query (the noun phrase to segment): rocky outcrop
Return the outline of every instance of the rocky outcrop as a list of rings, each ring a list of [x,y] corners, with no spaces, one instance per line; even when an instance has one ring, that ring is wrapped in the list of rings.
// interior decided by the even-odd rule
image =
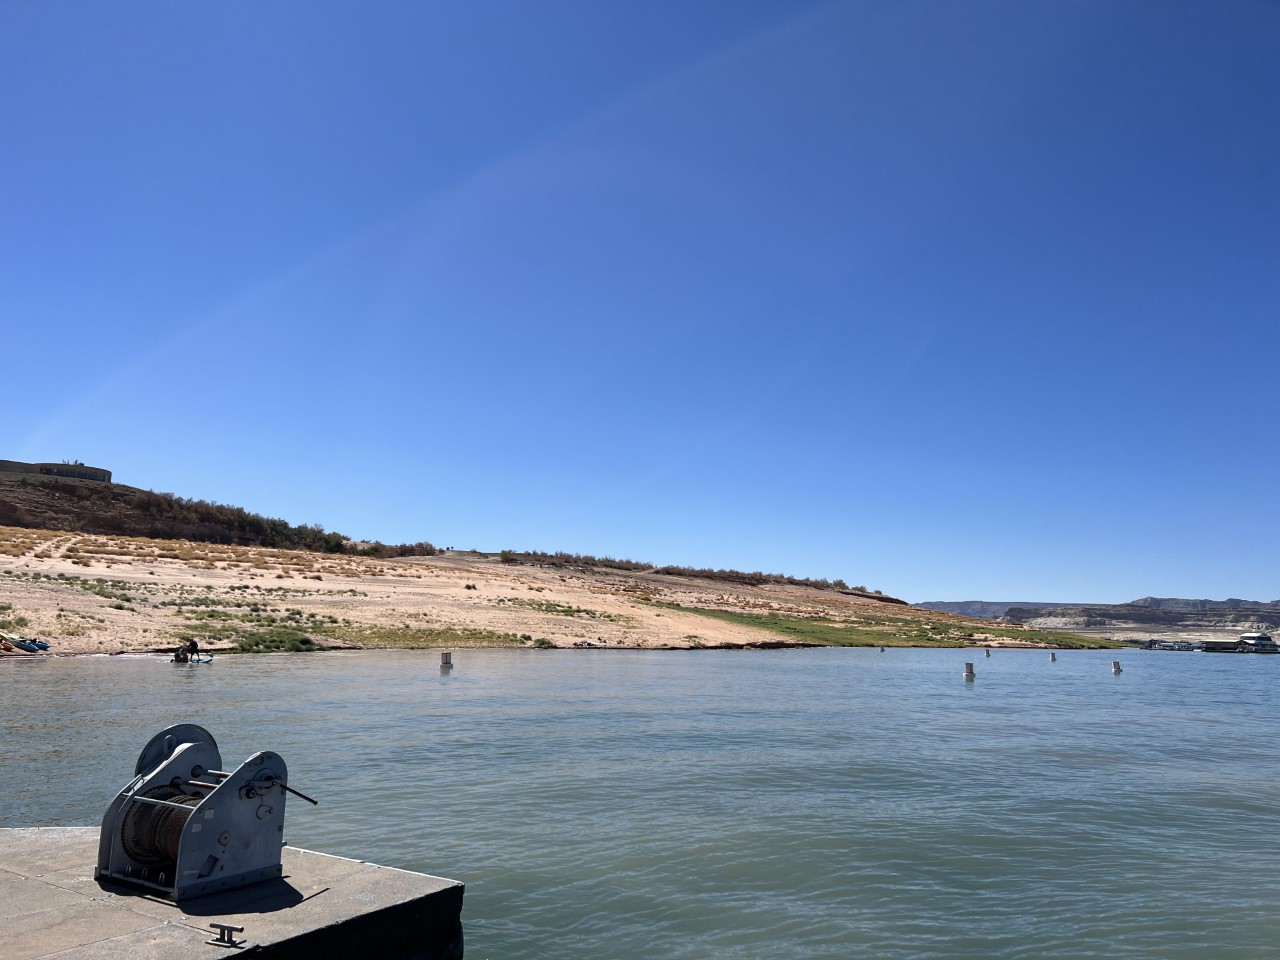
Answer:
[[[1011,608],[1007,613],[1007,619],[1040,629],[1054,629],[1109,628],[1117,630],[1140,628],[1174,631],[1187,630],[1225,630],[1273,632],[1280,628],[1280,606],[1255,602],[1245,606],[1229,606],[1219,601],[1182,601],[1188,607],[1168,606],[1151,606],[1138,603],[1045,608]],[[1198,603],[1208,604],[1202,607],[1191,606]]]
[[[1280,601],[1255,601],[1232,598],[1219,601],[1203,599],[1189,599],[1144,597],[1131,602],[1130,606],[1148,607],[1154,609],[1191,613],[1244,610],[1275,614],[1280,614]]]

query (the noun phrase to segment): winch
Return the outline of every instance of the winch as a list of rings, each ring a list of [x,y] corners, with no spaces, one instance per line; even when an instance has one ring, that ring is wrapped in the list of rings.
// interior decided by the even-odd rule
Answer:
[[[211,733],[196,724],[178,724],[161,731],[146,744],[135,766],[135,778],[119,792],[103,819],[95,878],[127,884],[179,900],[280,877],[286,794],[292,793],[315,804],[310,798],[287,786],[287,768],[283,759],[272,751],[257,752],[232,771],[225,771],[217,745]]]

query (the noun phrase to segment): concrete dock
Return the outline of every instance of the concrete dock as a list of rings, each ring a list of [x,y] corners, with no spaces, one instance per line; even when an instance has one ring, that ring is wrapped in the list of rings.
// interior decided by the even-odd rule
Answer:
[[[461,915],[464,887],[460,882],[289,847],[283,848],[283,878],[176,903],[93,878],[99,839],[98,828],[0,828],[0,957],[9,960],[55,957],[61,960],[168,960],[176,956],[214,958],[244,956],[274,960],[335,960],[365,956],[388,960],[461,960],[463,953]],[[234,947],[206,943],[227,935],[240,942]],[[224,934],[210,924],[244,927],[243,932]]]

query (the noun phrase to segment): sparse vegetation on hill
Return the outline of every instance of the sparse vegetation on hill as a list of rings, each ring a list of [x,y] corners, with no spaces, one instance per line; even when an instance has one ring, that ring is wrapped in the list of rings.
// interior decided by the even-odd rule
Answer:
[[[293,525],[282,519],[266,517],[238,507],[116,484],[26,474],[0,473],[0,526],[241,546],[384,558],[437,555],[440,551],[430,542],[390,545],[377,542],[360,542],[316,524]],[[660,566],[632,560],[575,553],[502,550],[498,558],[505,564],[523,563],[554,567],[599,568],[676,577],[692,577],[744,586],[785,585],[835,591],[889,603],[904,602],[862,586],[850,587],[843,579],[803,578],[783,574],[669,565]]]
[[[116,484],[65,479],[28,474],[0,474],[0,525],[84,533],[312,551],[321,553],[365,555],[381,557],[434,555],[438,550],[427,542],[390,546],[381,543],[357,544],[344,535],[310,524],[293,525],[282,519],[266,517],[238,507],[187,498]]]
[[[595,567],[632,572],[642,572],[668,576],[691,577],[755,586],[770,584],[800,586],[828,590],[839,590],[891,602],[901,602],[885,596],[880,590],[871,591],[861,586],[850,588],[844,579],[800,578],[778,573],[748,572],[731,569],[698,568],[670,565],[660,566],[632,560],[564,552],[547,553],[535,551],[520,552],[511,550],[502,550],[499,558],[505,563],[535,563],[546,566]]]
[[[0,525],[39,530],[61,530],[112,536],[141,536],[145,538],[293,550],[367,557],[434,557],[440,551],[427,541],[410,544],[361,543],[317,524],[294,524],[237,507],[127,486],[28,474],[0,474]],[[503,563],[534,563],[552,567],[588,567],[726,582],[743,586],[785,585],[837,591],[892,603],[903,603],[891,596],[837,579],[798,577],[759,571],[715,570],[705,567],[664,566],[581,553],[504,550],[498,556]]]
[[[143,536],[147,538],[328,553],[367,557],[434,557],[440,551],[426,540],[411,544],[360,543],[317,524],[294,524],[237,507],[129,486],[24,474],[0,474],[0,525],[40,530],[61,530],[112,536]],[[552,567],[592,567],[676,577],[699,577],[743,586],[786,585],[840,591],[896,604],[902,601],[861,586],[850,587],[844,580],[790,576],[780,573],[671,566],[579,553],[503,550],[498,556],[503,563],[534,563]]]
[[[25,628],[29,622],[26,617],[15,614],[12,604],[8,603],[0,603],[0,631],[8,631],[19,630]]]

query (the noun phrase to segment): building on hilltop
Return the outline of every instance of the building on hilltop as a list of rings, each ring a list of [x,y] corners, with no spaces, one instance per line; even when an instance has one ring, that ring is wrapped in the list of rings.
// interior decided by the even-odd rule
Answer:
[[[98,481],[110,483],[112,479],[111,470],[87,466],[81,463],[30,463],[8,460],[0,460],[0,472],[31,474]]]

